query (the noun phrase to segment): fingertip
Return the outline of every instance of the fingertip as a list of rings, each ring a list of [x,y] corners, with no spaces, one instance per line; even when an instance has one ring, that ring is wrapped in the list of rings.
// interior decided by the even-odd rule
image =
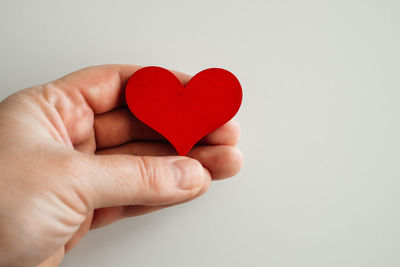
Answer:
[[[225,137],[226,142],[225,145],[229,145],[234,146],[238,143],[240,136],[241,128],[240,130],[240,125],[237,121],[233,120],[231,120],[231,121],[225,124],[223,130],[225,133],[226,139]]]
[[[189,190],[198,192],[202,187],[204,183],[204,171],[202,166],[197,160],[185,157],[173,162],[174,167],[175,167],[179,170],[179,174],[176,177],[176,183],[178,188],[182,190]]]
[[[242,169],[243,165],[243,155],[241,151],[239,149],[231,147],[231,148],[228,149],[231,150],[228,156],[227,157],[227,162],[232,166],[231,173],[226,177],[230,177],[236,175]]]
[[[170,70],[181,82],[184,86],[185,85],[189,82],[192,77],[191,75],[174,70]]]
[[[212,177],[216,180],[228,178],[233,176],[237,174],[241,169],[243,165],[243,156],[240,150],[234,147],[228,146],[220,146],[219,151],[211,160],[214,161],[214,166],[220,166],[210,170]]]
[[[201,140],[201,143],[206,144],[210,144],[225,145],[234,146],[238,143],[240,136],[240,126],[238,122],[234,120],[232,120],[227,123],[223,125],[206,136]]]

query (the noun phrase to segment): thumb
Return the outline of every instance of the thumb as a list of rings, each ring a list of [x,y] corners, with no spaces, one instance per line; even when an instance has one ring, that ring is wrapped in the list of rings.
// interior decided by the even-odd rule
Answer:
[[[168,157],[146,157],[127,155],[96,155],[90,157],[88,168],[84,168],[89,172],[85,177],[85,181],[89,199],[94,208],[128,205],[165,205],[180,202],[193,197],[199,192],[208,179],[211,179],[210,174],[197,160],[185,157],[178,156]]]

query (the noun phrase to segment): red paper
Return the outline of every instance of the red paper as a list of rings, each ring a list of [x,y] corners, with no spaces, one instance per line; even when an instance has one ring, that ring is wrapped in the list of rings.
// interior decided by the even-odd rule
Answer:
[[[216,68],[205,69],[197,74],[184,86],[172,72],[160,67],[144,67],[135,72],[128,81],[126,87],[126,99],[129,109],[138,119],[162,135],[172,144],[180,155],[186,155],[195,144],[203,137],[232,119],[239,109],[242,101],[242,91],[241,86],[237,78],[227,70]]]

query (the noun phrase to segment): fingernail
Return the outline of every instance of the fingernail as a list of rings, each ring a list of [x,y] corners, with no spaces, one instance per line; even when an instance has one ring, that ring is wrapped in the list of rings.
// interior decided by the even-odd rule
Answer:
[[[192,190],[201,186],[203,182],[203,174],[202,176],[203,169],[201,165],[196,160],[192,159],[180,159],[182,160],[178,160],[173,163],[175,167],[179,170],[179,174],[177,175],[176,176],[176,181],[177,187],[183,190]]]

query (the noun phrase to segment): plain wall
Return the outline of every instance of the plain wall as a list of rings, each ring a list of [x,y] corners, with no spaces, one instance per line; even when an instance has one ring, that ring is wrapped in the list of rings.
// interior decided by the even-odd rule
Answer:
[[[209,192],[193,202],[141,217],[131,218],[91,232],[66,257],[62,267],[83,266],[169,266],[173,267],[262,266],[284,267],[289,266],[322,267],[400,266],[400,104],[400,33],[400,2],[396,0],[328,0],[222,1],[215,0],[125,1],[35,1],[1,0],[0,5],[0,99],[20,89],[52,80],[80,68],[95,64],[124,63],[161,66],[193,74],[210,67],[223,67],[236,74],[244,88],[244,101],[237,118],[243,127],[240,145],[245,157],[244,169],[234,179],[213,183]]]

